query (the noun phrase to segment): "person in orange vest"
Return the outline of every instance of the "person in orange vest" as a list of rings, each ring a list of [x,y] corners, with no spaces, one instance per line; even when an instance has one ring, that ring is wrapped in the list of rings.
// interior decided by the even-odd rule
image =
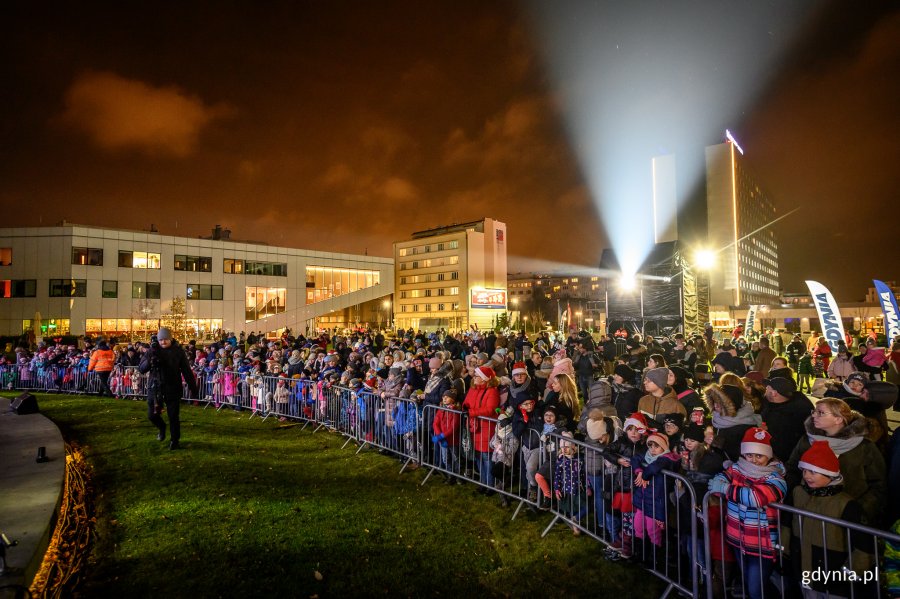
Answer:
[[[96,349],[91,355],[88,367],[88,372],[96,372],[100,383],[100,387],[99,394],[101,397],[105,395],[112,397],[113,394],[109,386],[109,379],[114,366],[115,359],[115,355],[106,342],[102,340],[98,344]]]

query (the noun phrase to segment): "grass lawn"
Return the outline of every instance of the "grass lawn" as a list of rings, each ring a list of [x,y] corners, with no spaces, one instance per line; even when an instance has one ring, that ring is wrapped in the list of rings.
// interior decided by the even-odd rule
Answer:
[[[254,418],[248,414],[186,406],[182,407],[182,450],[173,452],[157,441],[143,402],[71,396],[39,395],[41,411],[56,422],[66,438],[80,443],[93,469],[97,520],[91,558],[79,595],[93,597],[310,597],[458,595],[556,597],[588,596],[605,597],[658,596],[663,586],[638,566],[612,564],[601,558],[601,545],[586,537],[574,538],[567,527],[559,526],[544,540],[539,536],[551,517],[522,515],[511,523],[511,511],[497,506],[498,499],[474,495],[472,486],[449,487],[434,479],[421,487],[424,470],[400,474],[397,460],[367,450],[356,456],[341,436]]]

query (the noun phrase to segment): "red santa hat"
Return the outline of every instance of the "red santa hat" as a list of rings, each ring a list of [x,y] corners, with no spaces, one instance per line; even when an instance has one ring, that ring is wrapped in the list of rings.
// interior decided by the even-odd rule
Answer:
[[[757,454],[764,455],[770,458],[774,457],[771,442],[771,435],[764,429],[757,427],[751,427],[745,433],[742,440],[740,450],[741,454]]]
[[[645,415],[639,412],[635,412],[628,417],[625,421],[623,427],[626,431],[631,426],[635,426],[641,434],[645,434],[649,428]]]
[[[486,381],[490,380],[496,376],[495,372],[492,368],[485,366],[481,366],[476,368],[474,374],[478,377]]]
[[[526,365],[523,361],[519,361],[514,363],[511,375],[515,376],[517,374],[528,374]]]
[[[818,440],[813,442],[809,449],[803,454],[798,464],[799,468],[813,471],[824,475],[833,479],[842,480],[840,469],[839,459],[826,440]]]

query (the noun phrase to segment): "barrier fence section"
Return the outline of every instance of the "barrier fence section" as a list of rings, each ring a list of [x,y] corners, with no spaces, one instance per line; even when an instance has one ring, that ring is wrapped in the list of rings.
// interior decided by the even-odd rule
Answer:
[[[636,561],[667,584],[664,597],[674,590],[684,595],[712,599],[731,597],[792,597],[797,596],[884,597],[885,544],[900,548],[900,535],[778,503],[769,504],[768,509],[740,508],[758,519],[764,512],[776,520],[768,533],[772,552],[762,557],[747,544],[747,538],[729,539],[727,500],[720,494],[708,492],[699,500],[693,483],[683,475],[663,469],[638,479],[634,466],[647,467],[638,460],[612,453],[609,447],[552,433],[541,435],[529,428],[520,439],[512,435],[510,426],[499,427],[496,419],[481,417],[470,420],[466,412],[364,390],[357,391],[317,381],[226,371],[196,373],[200,397],[193,400],[185,383],[183,399],[200,405],[251,411],[251,416],[290,419],[341,434],[350,442],[397,456],[403,464],[401,472],[422,464],[428,471],[421,485],[440,473],[448,484],[471,483],[500,496],[503,503],[517,502],[513,520],[523,507],[548,510],[554,518],[541,535],[545,536],[560,522],[606,545],[608,552]],[[100,392],[98,374],[75,367],[0,365],[0,380],[4,389],[77,394]],[[117,367],[109,378],[109,388],[116,396],[144,400],[147,378],[134,367]],[[765,535],[759,527],[753,545],[764,544]]]
[[[890,542],[895,548],[900,547],[900,535],[779,503],[771,503],[767,509],[733,505],[720,493],[708,492],[701,501],[704,521],[703,544],[698,547],[707,574],[706,595],[708,599],[737,596],[750,597],[796,597],[800,591],[804,597],[866,598],[885,597],[885,545]],[[759,527],[749,537],[736,533],[746,529],[735,520],[738,513],[744,521],[759,522],[762,518],[768,525],[765,532]]]
[[[534,473],[529,471],[529,463],[535,471],[541,462],[541,442],[536,430],[527,430],[525,440],[513,436],[510,426],[498,427],[498,419],[483,417],[470,418],[468,413],[444,406],[426,405],[423,412],[422,423],[421,464],[429,469],[421,485],[425,484],[437,473],[442,475],[446,484],[473,483],[489,493],[497,493],[501,498],[501,505],[506,506],[513,502],[517,504],[512,517],[513,521],[525,505],[537,509],[536,485],[530,482]]]
[[[568,525],[576,535],[586,533],[623,558],[636,560],[668,585],[665,595],[675,590],[690,596],[698,597],[702,562],[693,556],[690,547],[695,546],[698,533],[697,498],[693,486],[687,478],[672,471],[648,469],[641,483],[636,482],[636,472],[631,458],[615,454],[597,442],[577,440],[551,432],[544,443],[547,459],[537,473],[537,479],[542,493],[549,502],[554,518],[543,532],[545,537],[560,520]]]

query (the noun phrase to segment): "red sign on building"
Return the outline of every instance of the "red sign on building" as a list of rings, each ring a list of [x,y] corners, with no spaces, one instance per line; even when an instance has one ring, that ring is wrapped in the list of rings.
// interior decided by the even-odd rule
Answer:
[[[506,309],[507,299],[506,290],[502,289],[487,289],[483,290],[471,290],[471,308]]]

